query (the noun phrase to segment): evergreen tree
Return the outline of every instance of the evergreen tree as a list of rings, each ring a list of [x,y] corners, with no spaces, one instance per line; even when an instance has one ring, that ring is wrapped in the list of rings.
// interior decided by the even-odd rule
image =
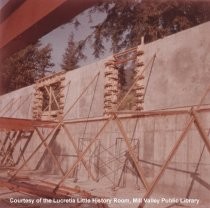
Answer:
[[[83,53],[82,50],[84,46],[83,41],[78,42],[74,41],[74,38],[72,34],[69,38],[68,43],[68,45],[63,56],[63,63],[61,65],[62,69],[66,71],[70,71],[75,69],[79,67],[78,63],[79,61],[80,60],[85,58],[86,57]]]
[[[141,37],[144,36],[146,43],[156,40],[188,28],[192,27],[210,20],[210,1],[206,0],[110,0],[93,7],[90,11],[90,15],[97,12],[106,13],[106,18],[100,23],[93,27],[94,31],[85,40],[81,41],[80,48],[75,49],[76,45],[72,47],[73,49],[70,54],[72,54],[76,57],[76,61],[78,64],[79,59],[84,57],[78,58],[79,49],[82,50],[89,40],[92,40],[93,55],[97,58],[104,54],[105,48],[106,48],[104,44],[107,40],[111,42],[111,49],[113,53],[116,53],[123,49],[135,46],[141,43]]]
[[[41,78],[44,77],[47,72],[52,72],[47,70],[55,65],[51,62],[51,55],[52,49],[50,45],[44,46],[46,47],[41,47],[41,43],[36,43],[38,44],[28,46],[24,49],[14,54],[10,57],[3,61],[1,69],[1,79],[0,81],[3,89],[1,93],[5,93],[27,86],[33,84],[36,80]]]
[[[87,44],[91,42],[92,44],[93,53],[94,57],[99,58],[104,52],[107,47],[103,44],[107,41],[111,41],[111,50],[114,54],[121,50],[139,45],[141,42],[141,37],[143,36],[146,43],[151,42],[164,37],[205,22],[210,20],[210,1],[206,0],[110,0],[93,7],[90,11],[90,19],[92,19],[91,14],[98,12],[106,13],[106,18],[100,23],[92,27],[94,31],[83,40],[77,43],[73,40],[73,36],[70,36],[67,48],[63,57],[63,61],[62,68],[67,71],[72,70],[78,67],[78,64],[81,59],[86,58],[83,53],[83,50]],[[120,70],[120,81],[123,86],[125,83],[125,73],[123,67]],[[76,28],[80,24],[77,19]]]
[[[150,42],[164,37],[188,28],[192,27],[210,20],[210,1],[204,0],[140,0],[111,0],[93,8],[91,12],[92,13],[97,11],[106,12],[107,16],[103,22],[95,26],[94,37],[94,53],[96,57],[103,53],[104,49],[104,45],[103,44],[104,40],[110,40],[112,44],[112,51],[115,53],[122,49],[135,46],[141,43],[141,37],[145,36],[145,42]]]

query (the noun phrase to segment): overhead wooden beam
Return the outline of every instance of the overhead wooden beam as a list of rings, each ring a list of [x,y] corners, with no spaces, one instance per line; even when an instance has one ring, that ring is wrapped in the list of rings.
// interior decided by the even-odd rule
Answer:
[[[12,13],[8,11],[9,17],[8,15],[0,25],[0,49],[1,59],[4,59],[14,53],[30,44],[34,43],[40,38],[46,34],[53,30],[59,26],[67,22],[74,17],[83,11],[100,1],[101,0],[52,0],[48,1],[44,0],[32,0],[21,2],[20,7],[14,7],[15,9]]]
[[[0,10],[0,23],[1,23],[15,11],[25,0],[9,0]]]

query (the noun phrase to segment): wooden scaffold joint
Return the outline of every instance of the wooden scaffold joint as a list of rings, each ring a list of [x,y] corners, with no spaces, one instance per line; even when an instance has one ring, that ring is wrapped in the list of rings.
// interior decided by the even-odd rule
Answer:
[[[135,84],[135,86],[133,86],[134,95],[135,99],[135,109],[139,111],[143,110],[144,96],[144,75],[143,73],[145,68],[144,63],[143,55],[144,53],[143,42],[142,40],[142,44],[139,46],[129,50],[129,49],[123,52],[113,55],[113,57],[105,63],[105,70],[104,74],[105,78],[104,87],[104,114],[106,115],[108,114],[115,109],[119,110],[120,97],[122,93],[123,87],[124,87],[120,80],[121,80],[121,71],[123,66],[123,69],[129,61],[131,61],[135,64],[133,64],[134,70],[133,68],[134,74],[133,81]]]
[[[135,91],[136,103],[136,109],[137,111],[141,111],[143,110],[144,96],[144,77],[143,73],[144,67],[144,59],[142,51],[145,51],[143,50],[144,42],[142,37],[142,44],[137,47],[137,54],[136,63],[135,74],[134,78],[136,81],[135,88],[134,86]]]
[[[106,62],[105,65],[105,76],[104,95],[104,109],[105,115],[110,113],[109,112],[116,106],[118,99],[119,89],[118,85],[119,81],[118,82],[119,74],[118,69],[115,58],[112,58],[112,59]]]

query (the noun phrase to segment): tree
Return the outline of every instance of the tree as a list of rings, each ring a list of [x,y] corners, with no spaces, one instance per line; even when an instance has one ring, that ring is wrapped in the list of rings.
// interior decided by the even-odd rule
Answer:
[[[112,44],[112,49],[114,53],[124,48],[135,46],[141,43],[141,37],[145,36],[145,42],[150,42],[169,35],[194,26],[210,20],[210,1],[180,0],[144,0],[140,1],[130,0],[113,0],[102,4],[94,8],[91,12],[100,11],[106,12],[107,16],[104,21],[95,27],[94,36],[94,52],[98,57],[103,51],[103,39],[110,40]]]
[[[204,0],[132,0],[110,0],[93,7],[90,11],[90,17],[93,13],[102,12],[106,13],[106,18],[100,23],[94,26],[94,30],[92,34],[88,36],[85,40],[81,42],[77,49],[74,44],[72,55],[75,50],[77,54],[81,51],[91,38],[92,40],[93,55],[97,58],[104,54],[105,47],[105,40],[111,42],[111,49],[113,53],[115,53],[123,49],[135,46],[141,43],[141,37],[144,36],[146,43],[156,40],[188,28],[192,27],[210,20],[210,1]],[[82,56],[78,59],[77,55],[74,56],[77,57],[77,63]]]
[[[105,20],[93,27],[93,32],[84,40],[79,43],[80,44],[74,42],[73,37],[70,38],[66,51],[64,55],[63,65],[62,65],[65,70],[71,70],[77,68],[80,60],[85,57],[82,50],[90,43],[92,43],[91,47],[93,50],[93,56],[97,58],[103,55],[106,48],[107,41],[111,42],[111,52],[116,53],[121,50],[139,45],[141,42],[141,37],[144,36],[145,43],[148,43],[188,28],[192,27],[210,20],[210,1],[206,0],[110,0],[93,7],[89,12],[90,18],[92,20],[92,14],[100,13],[101,12],[106,14]],[[121,66],[119,71],[120,77],[120,82],[123,90],[125,87],[127,75],[123,66]],[[76,27],[81,24],[76,19]]]
[[[2,94],[3,93],[6,93],[32,84],[38,79],[44,77],[46,73],[53,73],[50,71],[48,71],[49,68],[54,66],[54,65],[51,61],[51,55],[52,49],[50,45],[49,44],[42,48],[40,42],[36,43],[37,44],[27,46],[26,48],[14,54],[10,57],[5,60],[2,64],[1,73],[1,82],[3,90]]]
[[[85,41],[82,41],[78,42],[74,41],[74,39],[73,35],[70,35],[68,42],[68,45],[63,56],[63,63],[61,65],[62,69],[66,71],[70,71],[75,69],[79,67],[78,62],[80,61],[78,60],[84,59],[86,57],[83,53],[82,50],[85,45],[85,44],[82,43]]]

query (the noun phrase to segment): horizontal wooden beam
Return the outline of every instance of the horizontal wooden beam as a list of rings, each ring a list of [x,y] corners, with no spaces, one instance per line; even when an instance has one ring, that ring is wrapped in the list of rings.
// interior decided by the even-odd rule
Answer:
[[[1,23],[13,13],[25,0],[9,0],[0,10],[0,23]]]
[[[115,113],[119,115],[118,117],[121,119],[141,118],[145,117],[162,116],[170,116],[182,114],[188,114],[191,112],[191,108],[187,109],[183,109],[183,110],[176,109],[172,110],[162,110],[144,111],[139,112],[137,111],[117,111],[113,113]],[[64,123],[67,124],[78,123],[89,122],[104,121],[109,119],[109,116],[100,116],[102,117],[98,117],[82,118],[65,120]],[[202,107],[198,110],[195,111],[197,112],[208,112],[210,111],[210,107],[204,107],[206,106]],[[109,112],[112,113],[114,112]]]
[[[28,130],[32,130],[36,127],[50,128],[54,128],[58,123],[59,122],[51,121],[36,120],[28,119],[11,118],[5,117],[0,117],[0,130],[22,130],[20,129]],[[181,110],[177,109],[171,110],[164,110],[144,111],[139,112],[137,111],[121,111],[123,112],[117,111],[113,113],[115,113],[119,115],[117,116],[121,119],[141,118],[145,117],[160,116],[170,116],[182,114],[186,114],[191,113],[190,107],[189,109],[185,109]],[[111,117],[107,116],[100,116],[102,117],[81,118],[75,119],[71,119],[63,121],[64,124],[70,124],[88,122],[104,121],[109,119]],[[206,106],[201,106],[200,109],[196,110],[196,112],[208,112],[210,111],[210,107]]]
[[[57,122],[47,121],[34,120],[28,119],[9,118],[5,117],[0,117],[0,130],[34,130],[35,127],[53,128],[57,125]]]

